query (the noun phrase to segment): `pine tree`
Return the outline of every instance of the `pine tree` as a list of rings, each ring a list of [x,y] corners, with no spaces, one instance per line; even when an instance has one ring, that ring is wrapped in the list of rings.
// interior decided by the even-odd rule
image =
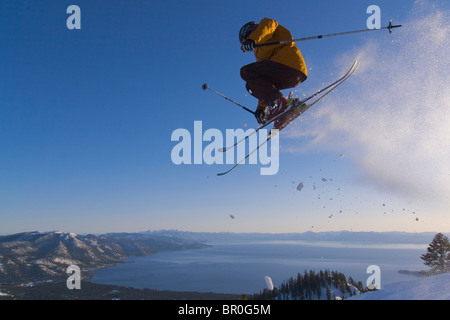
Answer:
[[[427,253],[422,255],[420,259],[424,260],[424,264],[432,268],[432,272],[441,273],[450,271],[450,242],[448,238],[441,233],[437,233],[427,249]]]

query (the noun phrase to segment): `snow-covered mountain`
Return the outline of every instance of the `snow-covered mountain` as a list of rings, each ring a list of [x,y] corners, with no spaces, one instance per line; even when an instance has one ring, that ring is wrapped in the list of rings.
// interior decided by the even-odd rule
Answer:
[[[66,270],[69,265],[78,265],[83,273],[118,263],[131,256],[141,256],[153,254],[161,251],[180,250],[205,246],[193,242],[171,237],[171,238],[160,236],[124,233],[100,235],[78,235],[73,233],[53,232],[28,232],[4,236],[0,236],[0,283],[14,283],[53,280],[67,277]]]
[[[450,300],[450,273],[442,274],[433,276],[420,278],[413,280],[388,284],[377,291],[369,292],[349,298],[349,300]]]

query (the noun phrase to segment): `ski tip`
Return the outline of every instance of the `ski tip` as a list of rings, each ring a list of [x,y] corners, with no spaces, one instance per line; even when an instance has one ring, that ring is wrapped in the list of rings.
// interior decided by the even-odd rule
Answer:
[[[228,174],[234,170],[234,169],[240,164],[236,165],[227,171],[222,173],[218,173],[217,176],[224,176]]]
[[[202,89],[204,90],[207,90],[209,88],[207,83],[205,83],[202,85]]]

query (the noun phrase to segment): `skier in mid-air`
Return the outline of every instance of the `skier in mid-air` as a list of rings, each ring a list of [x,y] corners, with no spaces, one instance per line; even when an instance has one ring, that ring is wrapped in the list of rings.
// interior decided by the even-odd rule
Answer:
[[[252,21],[247,23],[240,28],[239,37],[242,51],[247,52],[254,51],[257,62],[245,66],[241,68],[241,77],[246,83],[246,87],[249,93],[259,100],[255,113],[258,123],[262,124],[277,116],[287,109],[293,101],[285,98],[280,90],[294,88],[307,79],[307,68],[303,57],[295,42],[258,47],[258,45],[287,40],[294,40],[289,30],[278,24],[274,19],[264,18],[258,23]],[[285,121],[289,120],[289,116],[282,116],[274,122],[274,129],[282,127]]]
[[[219,152],[225,152],[232,149],[238,145],[247,141],[249,137],[273,123],[273,128],[267,138],[228,171],[217,174],[221,176],[226,175],[242,164],[253,154],[296,119],[349,79],[358,69],[359,61],[355,60],[351,67],[343,76],[331,83],[321,88],[305,99],[295,98],[290,94],[287,100],[280,90],[294,88],[306,80],[308,76],[305,61],[295,42],[339,36],[386,29],[392,34],[392,29],[401,27],[403,25],[392,25],[392,19],[387,27],[376,29],[368,29],[313,36],[302,38],[294,39],[289,31],[273,19],[265,18],[258,23],[251,21],[242,26],[239,32],[239,39],[242,51],[247,52],[254,51],[257,62],[241,67],[241,76],[246,82],[247,91],[259,100],[257,108],[255,112],[214,90],[210,89],[206,83],[202,85],[202,90],[209,90],[219,95],[245,110],[254,114],[260,126],[250,134],[226,147],[218,149]]]

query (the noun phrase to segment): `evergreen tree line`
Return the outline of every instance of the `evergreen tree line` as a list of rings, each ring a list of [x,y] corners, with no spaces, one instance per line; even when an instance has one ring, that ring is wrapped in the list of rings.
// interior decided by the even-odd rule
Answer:
[[[334,300],[338,297],[351,296],[368,291],[364,287],[362,281],[356,282],[350,276],[348,280],[344,274],[336,271],[322,270],[316,273],[315,270],[305,271],[303,275],[298,273],[296,277],[291,277],[286,281],[281,284],[279,288],[275,288],[272,290],[265,289],[259,293],[253,295],[251,299],[260,300],[318,300],[323,299],[330,300]]]

